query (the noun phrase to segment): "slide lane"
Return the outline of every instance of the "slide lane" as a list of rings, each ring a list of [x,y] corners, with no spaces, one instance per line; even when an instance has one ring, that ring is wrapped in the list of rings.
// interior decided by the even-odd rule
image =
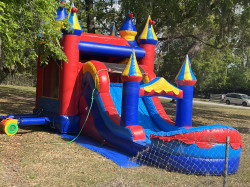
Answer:
[[[144,98],[139,98],[138,117],[138,125],[142,126],[145,132],[145,134],[148,142],[149,141],[151,140],[149,138],[151,134],[158,134],[158,132],[163,132],[163,130],[158,127],[155,123],[146,105],[145,104]],[[117,110],[120,116],[121,114],[122,95],[122,83],[110,83],[110,94]],[[164,125],[168,126],[170,124],[168,124],[163,120],[164,121],[160,121],[165,124]]]
[[[130,136],[128,130],[119,126],[112,121],[104,107],[102,100],[98,91],[96,90],[94,94],[94,99],[89,118],[83,130],[83,134],[88,134],[86,135],[91,136],[94,138],[101,137],[97,139],[102,142],[118,149],[131,155],[136,155],[137,153],[145,148],[145,142],[136,143],[129,139]],[[89,73],[85,73],[83,77],[83,87],[81,97],[81,101],[79,107],[87,109],[91,106],[91,102],[92,94],[94,86],[94,82],[91,75]],[[86,114],[81,117],[85,118],[81,121],[83,122],[85,120]],[[93,127],[89,128],[89,125]]]

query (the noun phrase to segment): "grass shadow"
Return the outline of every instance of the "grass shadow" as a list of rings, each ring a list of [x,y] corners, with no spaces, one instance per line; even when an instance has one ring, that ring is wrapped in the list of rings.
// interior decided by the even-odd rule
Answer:
[[[32,111],[35,105],[35,88],[25,87],[16,87],[4,86],[0,85],[0,114],[17,114],[32,113]]]

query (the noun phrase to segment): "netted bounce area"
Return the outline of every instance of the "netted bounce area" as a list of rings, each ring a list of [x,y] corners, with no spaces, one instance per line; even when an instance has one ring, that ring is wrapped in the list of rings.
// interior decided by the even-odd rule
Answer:
[[[176,77],[177,88],[162,77],[156,77],[154,70],[155,47],[157,43],[157,37],[153,28],[154,22],[149,16],[143,31],[136,42],[135,38],[137,32],[132,20],[133,14],[128,12],[125,20],[119,31],[120,37],[113,26],[110,35],[91,34],[83,32],[77,17],[77,10],[72,4],[71,11],[67,14],[62,0],[62,6],[58,8],[56,21],[68,19],[71,24],[70,32],[62,28],[63,34],[61,44],[69,62],[51,60],[45,65],[39,57],[37,65],[36,105],[32,114],[22,114],[1,116],[0,130],[8,135],[16,134],[19,126],[34,125],[41,125],[48,126],[62,134],[80,134],[79,138],[87,136],[113,148],[134,158],[133,161],[141,165],[145,164],[165,168],[170,171],[175,171],[189,174],[214,175],[222,175],[226,168],[228,174],[236,174],[239,166],[242,146],[241,136],[238,131],[228,126],[218,124],[198,127],[192,127],[192,115],[193,93],[194,86],[197,81],[192,71],[188,55]],[[175,122],[168,117],[160,101],[158,96],[176,99],[176,118]]]

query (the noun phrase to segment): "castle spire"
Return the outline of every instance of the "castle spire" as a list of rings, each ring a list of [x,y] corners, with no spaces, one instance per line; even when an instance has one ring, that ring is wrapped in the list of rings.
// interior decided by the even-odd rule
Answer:
[[[117,36],[117,33],[116,28],[114,23],[111,29],[110,35],[113,36]]]
[[[62,4],[58,7],[56,16],[55,20],[60,21],[64,20],[67,16],[67,13],[65,8],[65,4],[64,0],[62,0],[61,3]]]
[[[155,45],[156,45],[158,40],[154,31],[153,26],[156,23],[149,16],[147,20],[146,24],[143,31],[140,36],[138,42],[139,42],[139,46],[145,50],[146,54],[144,58],[140,61],[140,65],[142,65],[147,66],[149,71],[154,72],[154,67],[155,49]]]
[[[68,14],[68,19],[71,24],[70,30],[71,29],[73,29],[73,33],[74,35],[78,35],[80,36],[82,32],[82,28],[80,24],[77,16],[78,8],[75,8],[73,2],[72,4],[69,15]]]
[[[155,21],[153,21],[150,17],[150,15],[147,20],[146,24],[140,36],[139,35],[139,40],[138,40],[140,44],[151,44],[156,45],[158,40],[153,28],[154,23],[155,25]]]
[[[130,46],[134,47],[138,47],[138,46],[135,40],[135,36],[137,35],[137,31],[134,25],[132,20],[133,16],[133,15],[129,10],[125,20],[123,24],[119,30],[119,32],[122,38],[126,39],[130,45]]]
[[[126,67],[123,72],[122,74],[122,78],[123,82],[129,82],[127,81],[136,82],[140,82],[142,79],[142,75],[139,68],[135,54],[135,52],[133,48],[132,53]]]
[[[190,61],[188,55],[186,55],[186,58],[180,70],[175,79],[175,82],[179,85],[193,85],[197,82],[196,78],[193,73],[191,68]]]

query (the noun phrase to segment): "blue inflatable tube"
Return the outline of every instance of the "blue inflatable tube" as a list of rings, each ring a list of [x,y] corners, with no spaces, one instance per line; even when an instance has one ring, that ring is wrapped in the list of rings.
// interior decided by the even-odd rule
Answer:
[[[51,120],[47,117],[37,117],[35,118],[20,118],[16,120],[18,120],[18,124],[19,126],[32,125],[49,125],[50,121]]]
[[[146,53],[145,53],[144,49],[137,47],[121,46],[108,44],[96,43],[94,42],[80,41],[78,45],[78,47],[81,55],[82,54],[87,55],[104,56],[122,58],[129,58],[134,48],[136,56],[138,58],[142,58],[144,57]]]
[[[35,118],[39,116],[36,114],[10,114],[5,117],[7,118],[11,118],[15,119],[22,118]]]

